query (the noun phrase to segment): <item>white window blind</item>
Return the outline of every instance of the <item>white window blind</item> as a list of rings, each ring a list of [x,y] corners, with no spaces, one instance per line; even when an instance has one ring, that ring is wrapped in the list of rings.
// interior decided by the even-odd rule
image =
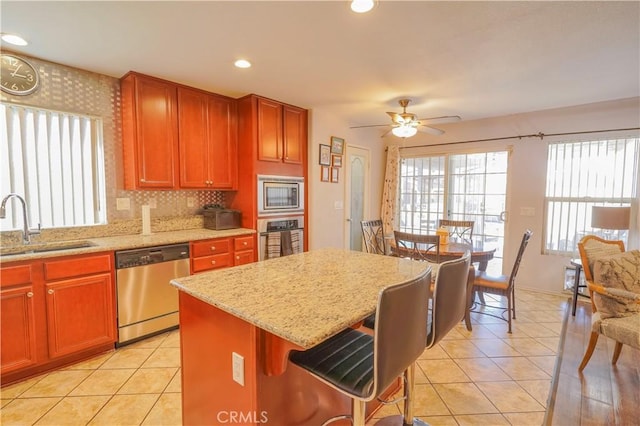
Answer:
[[[102,136],[102,121],[96,117],[46,110],[20,105],[1,103],[0,111],[0,198],[14,192],[27,200],[29,224],[34,228],[39,222],[43,228],[91,225],[105,223],[104,158]],[[21,205],[13,198],[13,205],[7,207],[7,217],[0,222],[1,230],[22,229]]]
[[[635,138],[620,139],[549,144],[548,154],[546,200],[546,216],[545,253],[574,254],[577,249],[577,244],[584,235],[593,234],[610,239],[620,239],[627,243],[628,230],[600,230],[591,228],[591,206],[630,206],[637,194],[638,166],[640,159],[640,139]]]

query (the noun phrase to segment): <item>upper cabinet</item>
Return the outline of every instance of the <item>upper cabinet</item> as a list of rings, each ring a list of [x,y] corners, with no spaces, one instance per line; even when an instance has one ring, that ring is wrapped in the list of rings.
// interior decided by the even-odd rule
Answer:
[[[180,176],[180,187],[198,189],[237,189],[237,142],[236,105],[233,99],[193,89],[181,87],[178,90],[178,118],[179,140]]]
[[[305,110],[268,99],[256,97],[257,105],[257,134],[258,152],[257,159],[263,161],[282,162],[292,164],[303,164],[303,148],[306,144],[307,123]]]
[[[123,130],[125,189],[201,189],[224,190],[237,189],[237,142],[236,103],[233,99],[132,72],[121,78],[123,121]]]
[[[173,189],[177,187],[178,145],[177,110],[177,99],[176,86],[168,82],[134,73],[128,73],[121,81],[123,121],[124,171],[124,178],[125,189]]]

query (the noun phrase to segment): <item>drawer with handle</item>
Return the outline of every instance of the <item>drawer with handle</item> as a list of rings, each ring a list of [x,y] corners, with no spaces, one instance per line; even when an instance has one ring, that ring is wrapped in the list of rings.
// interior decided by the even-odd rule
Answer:
[[[215,255],[198,257],[192,259],[192,273],[200,272],[226,267],[233,266],[233,259],[231,253],[224,253]]]
[[[193,258],[212,255],[216,254],[229,253],[231,246],[230,239],[219,239],[194,242],[192,242],[192,250],[191,254]]]

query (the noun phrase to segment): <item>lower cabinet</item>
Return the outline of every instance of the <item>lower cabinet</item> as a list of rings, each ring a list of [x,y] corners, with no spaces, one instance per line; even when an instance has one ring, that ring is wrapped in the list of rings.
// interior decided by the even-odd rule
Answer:
[[[191,272],[194,273],[204,272],[225,267],[237,266],[255,261],[255,235],[241,237],[229,238],[222,238],[198,241],[191,243]]]
[[[243,265],[243,264],[252,263],[254,260],[255,253],[254,246],[255,236],[251,235],[252,236],[240,237],[236,237],[234,240],[234,266]]]
[[[114,347],[116,336],[115,294],[112,252],[88,255],[73,256],[27,262],[16,265],[2,266],[1,271],[1,354],[1,371],[3,384],[69,363]]]
[[[34,288],[32,280],[31,265],[21,265],[2,269],[0,282],[2,286],[0,293],[0,333],[1,337],[0,343],[1,375],[37,364],[36,338],[36,323],[34,299]]]
[[[45,285],[46,293],[48,341],[49,356],[53,358],[71,354],[103,344],[113,343],[115,339],[115,323],[112,290],[112,274],[99,274],[90,276],[48,283]]]

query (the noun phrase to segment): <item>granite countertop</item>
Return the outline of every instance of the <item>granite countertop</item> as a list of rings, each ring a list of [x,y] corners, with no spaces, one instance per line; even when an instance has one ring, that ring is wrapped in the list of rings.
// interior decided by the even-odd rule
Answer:
[[[73,255],[147,247],[216,238],[221,238],[255,234],[255,230],[242,228],[223,230],[212,230],[201,228],[175,231],[155,232],[149,235],[120,235],[112,237],[103,237],[43,243],[35,243],[28,246],[16,246],[2,247],[2,254],[0,254],[0,263]],[[28,253],[12,254],[26,249],[35,251]],[[74,248],[67,248],[75,245],[81,246]]]
[[[180,290],[252,324],[304,348],[310,348],[343,329],[360,321],[375,311],[379,291],[386,286],[406,282],[428,272],[432,266],[428,263],[388,256],[384,256],[340,249],[321,249],[231,268],[207,272],[187,277],[174,279],[170,282]]]

